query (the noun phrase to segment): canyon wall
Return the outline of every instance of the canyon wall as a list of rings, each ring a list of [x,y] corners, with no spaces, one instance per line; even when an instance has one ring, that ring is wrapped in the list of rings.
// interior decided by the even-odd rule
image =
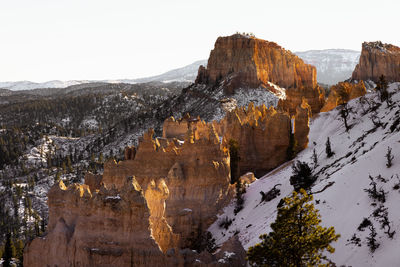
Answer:
[[[216,85],[222,81],[226,93],[230,94],[234,93],[235,89],[240,87],[247,88],[253,88],[264,87],[276,94],[274,87],[270,85],[270,82],[286,90],[286,98],[285,105],[281,106],[292,114],[295,114],[297,105],[301,105],[302,97],[306,98],[314,113],[318,113],[322,106],[324,96],[321,89],[317,84],[315,67],[304,63],[304,61],[289,51],[284,49],[275,43],[239,34],[236,34],[231,36],[218,38],[208,60],[207,68],[201,66],[195,83],[202,84]]]
[[[371,80],[377,82],[382,74],[385,76],[387,81],[391,82],[400,81],[400,47],[395,46],[390,44],[386,44],[379,42],[364,42],[362,45],[362,49],[360,58],[358,63],[352,75],[352,80],[365,80],[363,81]]]
[[[86,174],[84,185],[74,184],[66,188],[63,184],[53,186],[48,195],[49,215],[50,219],[46,236],[37,238],[26,247],[24,259],[26,266],[131,266],[184,266],[198,260],[206,265],[198,264],[198,266],[216,266],[218,261],[223,255],[215,255],[205,252],[200,255],[179,250],[193,245],[194,238],[205,231],[215,221],[218,211],[232,200],[234,186],[230,184],[230,165],[228,149],[221,143],[213,126],[207,124],[207,131],[202,127],[204,134],[200,135],[190,128],[185,135],[183,145],[175,139],[161,141],[153,138],[154,130],[149,130],[141,139],[138,148],[128,147],[125,152],[126,160],[121,162],[109,161],[105,163],[103,175]],[[240,243],[236,242],[236,248],[244,253],[236,261],[244,265],[245,253]]]
[[[311,116],[311,108],[308,104],[306,99],[303,98],[301,104],[296,107],[296,112],[294,116],[290,116],[287,112],[280,111],[272,107],[268,109],[263,105],[257,107],[251,102],[247,108],[237,108],[230,112],[220,121],[215,121],[208,123],[200,120],[189,119],[190,116],[185,119],[176,120],[173,118],[168,118],[165,122],[163,135],[172,138],[182,139],[182,134],[173,129],[190,129],[195,140],[201,139],[204,134],[205,130],[211,127],[215,130],[217,136],[228,148],[230,139],[238,141],[240,158],[239,164],[240,174],[244,174],[248,172],[253,172],[259,177],[286,161],[292,122],[294,127],[293,132],[297,142],[296,150],[299,151],[305,148],[308,143],[309,119]]]

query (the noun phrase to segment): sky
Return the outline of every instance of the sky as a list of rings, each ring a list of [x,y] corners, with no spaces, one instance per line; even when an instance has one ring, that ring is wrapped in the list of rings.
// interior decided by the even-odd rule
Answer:
[[[201,59],[207,59],[217,37],[231,35],[237,32],[252,32],[259,38],[275,42],[292,52],[318,49],[339,48],[361,50],[362,41],[374,41],[378,40],[400,46],[400,35],[397,29],[400,25],[400,0],[366,0],[362,1],[342,0],[248,0],[244,1],[226,0],[97,0],[0,0],[0,81],[12,81],[27,80],[37,82],[53,80],[82,80],[131,79],[156,75],[172,69],[184,66]]]

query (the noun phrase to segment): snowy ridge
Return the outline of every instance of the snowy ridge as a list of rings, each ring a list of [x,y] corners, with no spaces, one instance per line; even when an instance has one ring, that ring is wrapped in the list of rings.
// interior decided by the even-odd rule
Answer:
[[[317,70],[317,79],[319,83],[322,83],[332,85],[347,79],[351,77],[353,71],[359,60],[360,52],[358,51],[343,49],[328,49],[324,50],[313,50],[301,52],[295,52],[295,54],[304,60],[308,64],[315,66]]]
[[[351,126],[350,132],[346,134],[338,109],[317,115],[310,123],[309,146],[297,156],[296,160],[304,161],[313,166],[311,158],[314,148],[318,156],[318,164],[314,170],[318,178],[311,190],[314,194],[314,202],[322,217],[322,224],[326,226],[334,226],[336,233],[341,235],[340,239],[332,245],[336,248],[335,253],[326,255],[338,265],[361,266],[397,266],[400,261],[398,250],[400,246],[400,210],[397,205],[400,201],[400,191],[395,185],[400,183],[397,174],[400,178],[400,104],[399,82],[390,85],[390,91],[395,93],[392,98],[394,104],[389,108],[385,102],[380,105],[379,98],[375,92],[349,102],[349,106],[353,109],[349,122]],[[275,221],[277,208],[280,199],[291,194],[293,188],[288,181],[292,173],[291,162],[287,162],[253,183],[246,189],[244,209],[234,216],[233,210],[235,201],[225,208],[219,218],[209,229],[220,245],[237,232],[243,245],[246,249],[259,242],[259,235],[270,232],[270,224]],[[366,238],[370,232],[367,226],[363,231],[357,230],[364,217],[368,218],[374,226],[377,232],[377,240],[380,245],[374,253],[370,252]],[[387,208],[391,229],[396,231],[392,240],[385,232],[387,228],[381,229],[381,218],[373,216],[373,212],[381,205]],[[386,193],[386,202],[382,203],[370,198],[364,190],[370,188],[370,175],[376,180],[378,190],[381,186]],[[280,184],[281,195],[269,202],[260,203],[261,198],[260,191],[266,192],[273,188],[276,184]],[[327,158],[325,152],[325,143],[329,135],[335,156]],[[389,146],[394,156],[393,166],[387,168],[385,155]],[[228,230],[219,227],[219,222],[226,217],[234,220]],[[360,246],[351,240],[354,234],[356,238],[360,238]],[[380,174],[384,179],[376,179]]]
[[[132,79],[96,80],[75,80],[65,81],[55,80],[41,83],[37,83],[29,81],[4,82],[0,82],[0,89],[7,89],[15,91],[22,90],[29,90],[43,88],[66,88],[70,86],[83,84],[94,83],[124,83],[131,84],[153,82],[163,82],[167,83],[174,82],[194,82],[195,78],[196,78],[198,69],[200,65],[207,65],[207,60],[200,60],[188,65],[181,68],[174,69],[159,75],[144,78]]]

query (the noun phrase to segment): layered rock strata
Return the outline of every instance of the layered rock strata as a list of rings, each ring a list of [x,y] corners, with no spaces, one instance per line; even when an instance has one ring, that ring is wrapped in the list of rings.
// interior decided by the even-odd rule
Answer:
[[[198,84],[205,84],[214,85],[218,84],[222,81],[226,93],[234,93],[235,89],[240,87],[251,88],[265,87],[274,93],[274,89],[270,84],[270,82],[286,89],[286,94],[287,98],[283,107],[292,114],[295,114],[297,105],[301,105],[302,97],[306,98],[314,113],[318,113],[323,103],[323,96],[322,91],[317,84],[315,67],[304,63],[304,61],[289,51],[284,49],[275,43],[239,34],[236,34],[231,36],[218,38],[208,60],[207,68],[200,66],[196,82]]]
[[[358,63],[352,75],[352,80],[365,80],[363,81],[371,80],[375,82],[379,81],[379,76],[384,75],[387,81],[392,82],[400,81],[400,47],[395,46],[390,44],[385,44],[381,42],[377,41],[378,42],[364,42],[362,45],[362,49],[360,58]]]

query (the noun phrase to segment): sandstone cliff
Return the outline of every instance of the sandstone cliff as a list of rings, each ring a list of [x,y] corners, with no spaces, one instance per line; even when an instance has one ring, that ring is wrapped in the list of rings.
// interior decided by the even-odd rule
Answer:
[[[239,145],[240,160],[239,164],[240,174],[244,174],[248,172],[253,172],[259,177],[264,174],[269,170],[281,164],[287,160],[287,151],[289,144],[289,139],[291,128],[291,122],[293,119],[295,137],[297,141],[297,152],[303,149],[308,145],[309,119],[311,116],[311,108],[304,97],[301,104],[297,106],[295,115],[292,118],[288,113],[277,110],[272,107],[268,109],[264,105],[256,107],[253,103],[249,104],[248,108],[237,108],[230,112],[220,121],[215,121],[208,123],[198,119],[194,120],[188,116],[184,119],[176,120],[173,118],[166,119],[163,129],[163,136],[170,138],[177,138],[182,140],[187,133],[183,135],[184,129],[189,130],[193,136],[193,140],[198,140],[204,138],[207,132],[215,132],[209,128],[215,129],[216,137],[209,136],[209,138],[215,138],[215,143],[219,139],[224,140],[225,145],[228,146],[229,140],[232,139],[237,141]]]
[[[341,100],[340,99],[339,93],[342,89],[343,90],[348,94],[349,98],[348,100],[349,100],[362,96],[366,94],[366,88],[363,81],[361,81],[357,83],[341,82],[336,85],[332,86],[330,89],[330,93],[325,103],[325,104],[321,110],[321,112],[325,112],[329,111],[333,109],[339,105]]]
[[[315,113],[322,107],[323,95],[317,84],[315,67],[304,63],[305,62],[289,51],[284,49],[275,43],[239,34],[236,34],[231,36],[218,38],[208,60],[207,68],[201,66],[195,83],[215,85],[222,81],[226,93],[233,93],[236,88],[243,87],[252,88],[265,87],[274,93],[274,89],[269,82],[270,82],[286,89],[286,104],[284,107],[293,115],[296,110],[296,106],[300,105],[303,97],[305,97]]]
[[[126,160],[121,162],[109,161],[105,164],[103,176],[88,174],[84,185],[76,184],[66,187],[61,183],[51,189],[48,196],[49,214],[50,219],[46,235],[42,238],[37,238],[25,248],[24,261],[25,266],[186,266],[218,266],[224,255],[205,253],[200,254],[179,249],[193,245],[193,237],[206,230],[211,223],[215,221],[217,212],[229,202],[233,194],[233,187],[230,182],[229,150],[221,144],[213,125],[207,125],[207,134],[198,135],[191,127],[185,135],[185,141],[182,145],[174,140],[165,140],[161,146],[159,139],[153,139],[154,131],[150,130],[143,136],[137,149],[131,147],[126,150]],[[245,253],[239,242],[233,242],[240,256],[225,262],[231,266],[243,266]]]
[[[384,44],[378,41],[379,42],[364,42],[362,45],[362,49],[360,58],[358,63],[352,75],[352,80],[371,80],[377,82],[381,75],[385,75],[387,81],[391,82],[400,81],[400,47],[395,46],[390,44]]]

